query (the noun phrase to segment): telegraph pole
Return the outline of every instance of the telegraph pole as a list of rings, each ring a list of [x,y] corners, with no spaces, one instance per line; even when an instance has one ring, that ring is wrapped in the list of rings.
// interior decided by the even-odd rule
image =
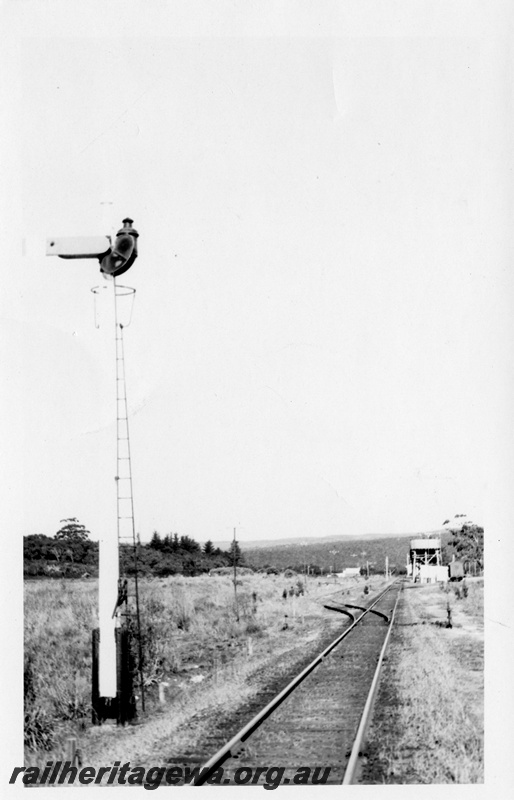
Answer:
[[[333,571],[334,580],[336,579],[335,576],[336,558],[335,558],[339,551],[335,550],[333,550],[329,553],[333,556],[332,573]]]

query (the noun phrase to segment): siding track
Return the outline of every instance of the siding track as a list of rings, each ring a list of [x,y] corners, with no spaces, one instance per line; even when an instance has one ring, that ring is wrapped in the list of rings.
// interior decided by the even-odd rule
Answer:
[[[265,770],[274,767],[284,768],[282,784],[293,783],[293,776],[300,767],[318,768],[321,776],[325,768],[331,767],[327,784],[351,783],[358,763],[359,751],[373,704],[379,673],[401,588],[400,582],[393,582],[364,609],[345,609],[342,602],[333,598],[325,607],[350,615],[350,624],[312,661],[277,693],[261,693],[256,699],[260,710],[224,743],[213,738],[200,747],[215,754],[209,758],[196,758],[187,765],[192,768],[201,764],[199,777],[191,785],[204,785],[219,767],[223,768],[224,783],[235,785],[234,776],[237,769],[252,768],[255,783],[263,783]],[[262,769],[263,778],[255,776],[258,768]]]

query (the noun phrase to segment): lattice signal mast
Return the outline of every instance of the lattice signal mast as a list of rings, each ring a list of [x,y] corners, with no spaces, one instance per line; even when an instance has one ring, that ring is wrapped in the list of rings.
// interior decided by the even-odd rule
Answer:
[[[119,318],[118,301],[123,297],[134,299],[135,289],[117,284],[117,278],[130,268],[137,257],[137,241],[139,234],[132,226],[133,220],[126,218],[113,243],[110,236],[53,238],[47,241],[47,255],[57,255],[65,259],[98,258],[102,275],[112,280],[115,339],[116,389],[116,535],[107,529],[100,538],[99,559],[99,628],[93,632],[93,674],[92,679],[93,721],[100,722],[108,718],[115,718],[120,723],[125,723],[137,715],[133,688],[133,676],[137,661],[142,707],[144,711],[144,687],[137,557],[138,545],[135,527],[131,453],[130,444],[123,332],[130,322],[122,324]],[[95,296],[108,286],[92,288]]]

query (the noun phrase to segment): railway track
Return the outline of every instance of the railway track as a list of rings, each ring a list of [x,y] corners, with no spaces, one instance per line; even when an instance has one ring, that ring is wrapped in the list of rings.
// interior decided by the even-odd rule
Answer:
[[[396,581],[369,602],[367,607],[345,605],[343,600],[330,600],[324,607],[349,615],[351,623],[331,643],[280,691],[271,697],[261,696],[261,709],[227,741],[217,741],[215,736],[200,748],[215,753],[208,759],[196,759],[187,766],[200,768],[198,776],[190,785],[204,785],[222,767],[224,784],[242,784],[241,775],[249,775],[253,784],[264,783],[266,770],[272,767],[283,768],[281,784],[291,783],[300,768],[318,769],[321,775],[326,774],[326,784],[352,783],[358,774],[359,753],[372,707],[380,670],[402,585]]]

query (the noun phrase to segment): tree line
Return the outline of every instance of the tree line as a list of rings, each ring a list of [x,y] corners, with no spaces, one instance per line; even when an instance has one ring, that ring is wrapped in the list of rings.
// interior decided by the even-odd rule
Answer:
[[[233,566],[235,557],[236,565],[244,566],[244,559],[237,542],[232,542],[229,550],[222,550],[209,540],[202,545],[187,535],[169,534],[162,536],[155,530],[149,543],[137,545],[135,560],[133,547],[123,544],[120,548],[120,559],[122,571],[131,575],[137,568],[138,574],[162,576],[177,574],[189,576],[205,573],[214,568]],[[90,539],[90,531],[76,518],[61,519],[61,527],[53,537],[40,534],[24,536],[24,577],[95,577],[98,573],[99,543]]]

